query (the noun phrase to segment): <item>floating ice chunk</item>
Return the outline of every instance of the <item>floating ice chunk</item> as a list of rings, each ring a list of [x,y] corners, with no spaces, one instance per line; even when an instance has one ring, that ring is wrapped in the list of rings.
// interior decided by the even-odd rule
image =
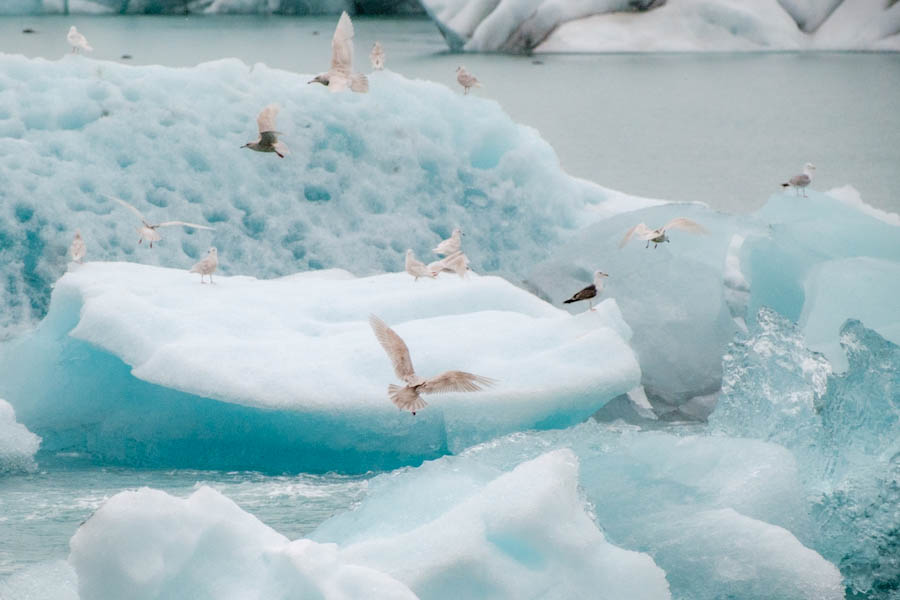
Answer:
[[[36,468],[34,456],[41,444],[41,438],[31,432],[23,425],[17,422],[14,409],[7,401],[0,399],[0,474],[13,471],[30,470]]]
[[[615,299],[634,334],[632,344],[639,357],[643,376],[642,382],[648,397],[661,412],[669,412],[692,397],[712,393],[719,388],[721,377],[721,355],[738,328],[732,317],[732,307],[723,294],[723,286],[735,278],[734,274],[722,275],[736,230],[753,231],[753,225],[739,225],[737,219],[710,210],[701,205],[667,204],[612,217],[589,226],[574,234],[565,246],[555,251],[550,259],[534,267],[525,283],[556,305],[591,281],[591,274],[598,268],[608,273],[602,297]],[[661,225],[680,215],[702,224],[711,233],[697,236],[677,229],[669,234],[671,241],[656,248],[634,241],[619,250],[618,245],[624,234],[638,222]]]
[[[494,276],[412,281],[405,272],[359,279],[325,270],[265,282],[246,277],[216,278],[215,286],[200,286],[187,271],[124,263],[88,263],[64,276],[55,287],[51,311],[37,332],[4,354],[0,384],[35,431],[54,432],[53,438],[66,447],[119,461],[189,464],[234,468],[241,466],[279,470],[365,470],[417,462],[516,430],[570,426],[588,417],[610,399],[636,387],[641,373],[628,343],[630,332],[613,300],[602,302],[597,311],[575,317]],[[429,396],[429,406],[414,417],[397,410],[387,397],[387,384],[398,383],[389,361],[367,323],[370,312],[380,315],[408,343],[417,372],[438,374],[451,367],[497,379],[496,386],[476,394],[450,394]],[[90,355],[91,372],[83,372],[82,355]],[[85,438],[70,439],[82,426]]]
[[[187,600],[202,598],[237,600],[249,598],[283,599],[309,597],[331,600],[352,600],[363,589],[372,597],[401,600],[411,600],[416,597],[406,586],[384,574],[340,561],[337,547],[301,540],[292,543],[213,489],[203,486],[186,499],[177,498],[160,491],[147,488],[119,493],[108,501],[80,527],[70,542],[71,552],[69,560],[77,571],[80,600],[160,599]]]

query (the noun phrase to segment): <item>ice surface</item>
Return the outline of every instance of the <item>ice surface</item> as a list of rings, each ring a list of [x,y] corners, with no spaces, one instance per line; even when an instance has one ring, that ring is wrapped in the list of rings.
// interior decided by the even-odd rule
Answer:
[[[578,490],[578,461],[569,450],[558,450],[524,463],[484,484],[467,498],[435,512],[428,520],[399,535],[372,537],[347,544],[320,543],[307,539],[290,542],[214,490],[203,487],[184,500],[147,488],[114,496],[83,525],[72,539],[70,561],[77,571],[81,600],[161,598],[357,598],[361,597],[437,599],[464,596],[468,598],[600,598],[669,599],[665,573],[645,554],[624,550],[608,543],[589,516]],[[406,503],[391,508],[393,516],[415,506]]]
[[[665,2],[649,0],[585,0],[577,2],[553,0],[423,0],[422,4],[438,25],[452,49],[473,51],[554,52],[801,50],[811,48],[846,49],[900,49],[900,9],[891,3],[847,0],[759,0],[752,2],[737,0],[669,0]]]
[[[78,595],[77,584],[77,577],[73,568],[65,560],[56,560],[31,566],[9,577],[0,580],[0,600],[81,600]]]
[[[602,297],[614,298],[634,333],[632,344],[640,360],[645,391],[660,411],[666,412],[695,396],[713,393],[719,388],[721,377],[721,355],[737,329],[722,287],[736,275],[726,276],[726,260],[735,230],[752,231],[753,226],[695,204],[670,204],[627,213],[590,225],[576,234],[548,260],[536,266],[527,278],[527,284],[556,305],[588,283],[594,270],[600,269],[610,274]],[[617,246],[627,231],[640,221],[656,228],[679,216],[684,216],[699,222],[709,230],[709,235],[697,235],[677,230],[670,232],[670,243],[647,248],[641,240],[633,240],[621,249]],[[570,304],[572,312],[585,310],[577,304]]]
[[[797,458],[818,529],[813,546],[827,558],[836,561],[853,591],[884,599],[900,584],[899,542],[896,536],[900,522],[896,508],[900,499],[900,409],[900,348],[853,319],[844,324],[840,333],[841,345],[848,356],[845,374],[829,374],[831,368],[826,358],[805,348],[801,332],[792,322],[769,311],[760,311],[758,330],[751,330],[751,337],[732,346],[725,362],[725,385],[716,410],[710,418],[711,427],[735,435],[743,435],[776,441],[791,449]]]
[[[41,444],[41,438],[31,432],[23,425],[17,422],[14,408],[6,401],[0,398],[0,475],[9,472],[31,470],[36,467],[34,456]]]
[[[272,277],[308,269],[347,268],[358,274],[399,270],[407,247],[423,258],[457,226],[467,234],[465,248],[475,271],[519,278],[573,229],[609,214],[604,201],[613,197],[616,211],[623,207],[619,196],[563,172],[553,150],[535,130],[515,124],[495,101],[465,97],[440,84],[406,79],[391,72],[372,73],[370,93],[336,95],[306,83],[311,77],[227,59],[184,70],[154,66],[133,67],[71,55],[54,62],[0,54],[0,164],[5,180],[0,196],[0,272],[6,284],[0,290],[0,327],[32,322],[46,313],[51,285],[65,270],[67,249],[75,229],[81,229],[87,248],[87,260],[129,260],[162,265],[194,264],[212,244],[227,258],[219,268],[225,273]],[[239,148],[257,135],[255,117],[271,101],[282,105],[277,124],[293,154],[284,159]],[[215,227],[214,232],[168,228],[152,251],[137,242],[135,216],[102,195],[111,193],[136,205],[151,221],[178,219]]]
[[[415,281],[404,272],[357,279],[343,271],[317,271],[264,282],[246,277],[215,277],[216,285],[201,285],[195,273],[128,263],[88,263],[75,267],[57,283],[48,316],[36,332],[5,350],[0,382],[27,425],[45,437],[45,450],[82,450],[100,458],[122,462],[264,469],[361,471],[407,464],[461,449],[494,436],[523,429],[565,427],[585,419],[612,398],[633,389],[639,382],[640,371],[628,341],[630,333],[613,299],[602,303],[596,311],[574,317],[497,277],[475,275]],[[428,377],[455,368],[497,379],[497,386],[479,393],[428,396],[429,405],[416,416],[397,410],[387,398],[387,384],[398,382],[367,321],[370,312],[379,315],[407,341],[417,373]]]
[[[339,14],[345,10],[352,14],[409,14],[420,13],[422,9],[415,0],[10,0],[6,0],[0,7],[0,15],[28,15],[65,13],[70,14],[201,14],[267,14],[300,15]]]

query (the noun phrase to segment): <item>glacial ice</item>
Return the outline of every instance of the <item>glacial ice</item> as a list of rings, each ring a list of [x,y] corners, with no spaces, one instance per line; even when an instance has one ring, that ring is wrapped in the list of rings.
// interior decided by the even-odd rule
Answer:
[[[308,272],[270,281],[243,277],[215,277],[216,285],[201,285],[196,273],[129,263],[89,263],[74,266],[55,286],[50,312],[35,332],[7,346],[0,362],[0,383],[25,423],[44,437],[45,450],[76,450],[113,462],[222,468],[358,472],[419,462],[514,430],[565,427],[584,420],[611,399],[636,387],[641,374],[629,344],[630,332],[613,300],[602,302],[596,311],[573,317],[499,278],[472,274],[463,280],[455,276],[415,282],[404,272],[361,278],[336,270]],[[379,315],[405,339],[418,373],[427,376],[455,368],[498,379],[497,386],[478,393],[428,396],[429,405],[415,416],[397,411],[386,396],[387,384],[399,382],[367,322],[370,312]],[[219,260],[226,264],[231,256],[222,252]]]
[[[900,348],[855,320],[848,320],[840,329],[841,345],[848,358],[846,373],[833,374],[826,358],[805,348],[801,330],[794,324],[770,310],[763,310],[746,340],[735,342],[726,358],[725,385],[709,424],[715,429],[733,435],[742,435],[776,441],[791,450],[797,458],[806,492],[812,502],[810,510],[817,527],[814,547],[839,565],[849,588],[856,593],[882,597],[900,585],[899,539],[900,517],[896,509],[900,502]]]
[[[614,298],[634,333],[632,344],[639,358],[645,391],[658,410],[666,412],[694,397],[716,392],[721,382],[721,356],[737,329],[723,291],[726,281],[725,266],[734,231],[753,232],[755,225],[741,222],[735,217],[718,213],[698,204],[667,204],[615,216],[586,227],[575,234],[546,261],[534,267],[526,281],[527,286],[557,304],[585,285],[596,268],[610,274],[602,297]],[[635,239],[619,250],[618,245],[626,231],[640,221],[657,228],[676,216],[685,216],[702,224],[711,232],[707,235],[697,235],[675,230],[670,235],[671,242],[655,248]],[[570,305],[574,311],[584,310],[577,305]]]
[[[23,425],[17,422],[14,408],[6,401],[0,398],[0,475],[10,472],[33,470],[36,466],[34,456],[41,444],[41,438],[30,431]]]
[[[515,124],[495,101],[463,96],[435,83],[407,79],[387,71],[371,74],[371,93],[335,95],[307,83],[310,77],[228,59],[183,69],[149,66],[134,67],[72,55],[55,62],[0,54],[0,170],[6,175],[0,198],[0,327],[29,327],[47,312],[51,284],[65,272],[67,249],[75,230],[80,228],[87,246],[87,260],[127,260],[160,265],[195,263],[212,244],[227,258],[220,268],[226,274],[274,277],[309,269],[348,268],[359,275],[398,270],[407,247],[423,258],[457,226],[467,234],[465,249],[474,270],[518,279],[576,227],[642,203],[565,174],[553,149],[533,129]],[[256,136],[255,115],[270,102],[280,103],[279,127],[293,154],[283,159],[238,148]],[[216,232],[169,229],[152,251],[137,242],[135,216],[102,195],[111,194],[131,202],[151,220],[179,219],[213,226]]]
[[[373,536],[345,544],[321,543],[306,538],[291,542],[210,488],[202,487],[185,500],[148,488],[115,495],[82,526],[71,540],[70,563],[76,568],[82,600],[133,598],[295,598],[299,596],[331,599],[364,597],[437,599],[463,596],[471,598],[571,598],[575,597],[653,599],[670,599],[665,573],[646,554],[621,549],[608,542],[592,520],[578,491],[578,460],[570,450],[548,452],[495,477],[461,500],[434,511],[428,518],[400,534]],[[415,506],[408,501],[390,507],[387,517],[395,518]]]
[[[345,10],[352,14],[377,14],[381,15],[421,13],[422,9],[415,0],[7,0],[0,5],[0,15],[79,14],[256,14],[303,15],[338,14]]]
[[[650,554],[666,574],[674,598],[718,599],[724,589],[739,591],[737,598],[843,598],[842,580],[837,569],[808,547],[814,527],[808,516],[796,464],[790,452],[779,445],[753,440],[704,435],[681,435],[589,421],[566,430],[515,433],[471,448],[459,455],[443,457],[417,467],[382,474],[369,481],[367,498],[355,509],[332,517],[313,532],[312,540],[352,545],[372,539],[404,539],[446,511],[468,501],[486,484],[523,461],[560,448],[576,453],[580,466],[579,482],[605,535],[616,545]]]
[[[557,0],[421,0],[453,50],[529,52],[703,51],[838,49],[850,50],[877,49],[881,50],[900,49],[900,9],[893,3],[846,0],[758,0],[751,2],[736,0],[585,0],[577,2]]]

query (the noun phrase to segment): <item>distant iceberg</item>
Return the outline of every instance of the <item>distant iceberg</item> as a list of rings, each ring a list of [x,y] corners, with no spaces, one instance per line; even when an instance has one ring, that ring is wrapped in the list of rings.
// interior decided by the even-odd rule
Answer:
[[[720,51],[799,50],[817,49],[840,50],[900,50],[900,5],[872,0],[606,0],[569,1],[565,0],[422,0],[423,6],[436,23],[452,50],[525,52]]]
[[[4,400],[0,399],[0,475],[11,472],[33,470],[36,466],[34,455],[40,446],[41,438],[31,432],[23,425],[17,422],[15,412],[12,406]]]

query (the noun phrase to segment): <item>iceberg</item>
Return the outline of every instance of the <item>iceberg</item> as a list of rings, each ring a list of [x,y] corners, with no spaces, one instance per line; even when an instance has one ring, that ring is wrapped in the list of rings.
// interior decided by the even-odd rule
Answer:
[[[33,457],[41,445],[41,438],[30,431],[23,425],[17,422],[14,408],[6,401],[0,398],[0,475],[11,472],[32,470],[37,467]]]
[[[404,15],[421,13],[422,9],[416,0],[13,0],[0,6],[0,15],[81,14],[235,14],[313,15],[339,14],[345,10],[352,14],[381,15]]]
[[[130,263],[87,263],[74,268],[56,283],[48,316],[34,333],[5,346],[0,362],[0,384],[27,425],[44,437],[44,450],[84,452],[98,459],[128,464],[193,466],[315,472],[330,471],[357,472],[417,463],[512,431],[566,427],[584,420],[611,399],[636,387],[641,373],[628,341],[631,334],[613,300],[602,302],[596,311],[574,317],[497,277],[475,275],[415,281],[404,272],[359,278],[341,270],[312,271],[270,281],[243,277],[215,277],[216,285],[201,285],[195,273]],[[387,398],[387,384],[397,382],[391,364],[367,323],[370,312],[379,315],[405,339],[418,373],[429,375],[456,368],[494,378],[499,384],[480,393],[427,396],[428,406],[415,416],[397,410]]]
[[[433,19],[452,50],[526,52],[714,51],[804,50],[809,49],[850,50],[900,50],[900,9],[893,3],[846,0],[760,0],[753,2],[734,0],[586,0],[575,2],[558,0],[421,0],[425,10]]]
[[[734,343],[725,359],[726,383],[710,421],[712,429],[726,433],[776,441],[793,451],[803,474],[802,481],[811,500],[810,512],[817,526],[813,547],[838,564],[851,591],[876,597],[886,590],[896,589],[900,579],[896,535],[900,521],[896,509],[900,500],[900,469],[896,460],[900,453],[900,348],[855,320],[848,320],[840,329],[840,342],[848,364],[845,373],[834,373],[826,357],[806,349],[800,327],[770,310],[762,310],[748,338]]]
[[[289,541],[211,488],[202,487],[185,500],[148,488],[117,494],[101,507],[73,536],[69,561],[76,570],[81,600],[172,598],[295,598],[299,596],[335,599],[367,597],[436,599],[453,597],[490,598],[568,598],[572,597],[670,599],[666,575],[646,554],[622,549],[608,542],[591,518],[578,491],[578,461],[570,450],[556,450],[542,455],[492,479],[464,499],[439,510],[407,531],[390,536],[376,536],[346,544],[322,543],[307,539]],[[396,515],[414,504],[390,507],[391,516]]]
[[[0,169],[4,174],[0,213],[0,330],[30,327],[48,311],[51,285],[65,272],[67,248],[76,229],[82,232],[89,260],[125,260],[169,266],[194,264],[214,244],[225,257],[220,268],[224,273],[269,278],[311,269],[348,268],[361,275],[400,270],[407,247],[423,258],[457,226],[466,233],[464,248],[474,270],[518,280],[577,227],[642,203],[565,174],[553,149],[533,129],[515,124],[495,101],[460,96],[441,84],[407,79],[388,70],[371,74],[369,94],[336,95],[306,83],[311,77],[228,59],[183,69],[154,66],[135,67],[72,55],[54,62],[0,54]],[[257,135],[255,117],[270,102],[280,103],[279,127],[293,154],[284,159],[239,149]],[[177,219],[215,227],[215,231],[170,229],[152,251],[137,242],[135,217],[103,194],[118,196],[134,205],[151,220]]]

